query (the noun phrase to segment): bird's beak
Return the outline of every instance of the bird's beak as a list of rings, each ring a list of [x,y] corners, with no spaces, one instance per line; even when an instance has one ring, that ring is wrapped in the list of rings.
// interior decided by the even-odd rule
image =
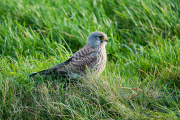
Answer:
[[[108,39],[106,38],[105,37],[104,41],[108,42]]]

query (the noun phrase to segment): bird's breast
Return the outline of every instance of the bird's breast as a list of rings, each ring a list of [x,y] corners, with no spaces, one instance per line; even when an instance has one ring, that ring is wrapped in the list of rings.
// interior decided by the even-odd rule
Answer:
[[[92,67],[92,71],[90,72],[97,74],[101,74],[105,68],[106,66],[107,56],[105,47],[101,47],[103,48],[99,48],[99,52],[97,54],[97,59],[91,67]]]

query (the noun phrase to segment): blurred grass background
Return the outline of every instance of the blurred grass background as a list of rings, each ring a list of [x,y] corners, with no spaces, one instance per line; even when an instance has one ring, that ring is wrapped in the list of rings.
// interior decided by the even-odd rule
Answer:
[[[180,113],[180,40],[180,4],[179,0],[106,0],[91,0],[87,1],[79,0],[56,0],[0,0],[0,102],[0,119],[110,119],[180,119]],[[52,79],[45,79],[33,80],[28,77],[31,72],[41,70],[57,64],[69,58],[74,52],[78,50],[86,44],[88,35],[94,31],[101,31],[107,34],[110,38],[106,47],[108,59],[107,66],[101,77],[78,81],[75,84],[64,81]]]

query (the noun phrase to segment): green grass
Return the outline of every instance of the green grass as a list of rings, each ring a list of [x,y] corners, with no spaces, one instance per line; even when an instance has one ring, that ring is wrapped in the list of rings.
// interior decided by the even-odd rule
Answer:
[[[71,0],[67,1],[59,0],[0,0],[0,102],[0,119],[111,119],[180,119],[180,28],[180,4],[179,0],[106,0]],[[108,60],[106,68],[99,78],[95,78],[79,80],[72,82],[66,79],[65,80],[49,78],[45,78],[33,79],[29,78],[30,73],[51,67],[67,59],[76,51],[86,44],[88,35],[92,32],[97,30],[106,33],[110,38],[106,47],[107,51]]]

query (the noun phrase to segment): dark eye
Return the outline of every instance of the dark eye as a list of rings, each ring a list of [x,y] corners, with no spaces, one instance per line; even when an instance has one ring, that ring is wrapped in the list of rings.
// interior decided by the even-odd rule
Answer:
[[[102,36],[100,36],[99,39],[101,39],[101,40],[105,38]]]

